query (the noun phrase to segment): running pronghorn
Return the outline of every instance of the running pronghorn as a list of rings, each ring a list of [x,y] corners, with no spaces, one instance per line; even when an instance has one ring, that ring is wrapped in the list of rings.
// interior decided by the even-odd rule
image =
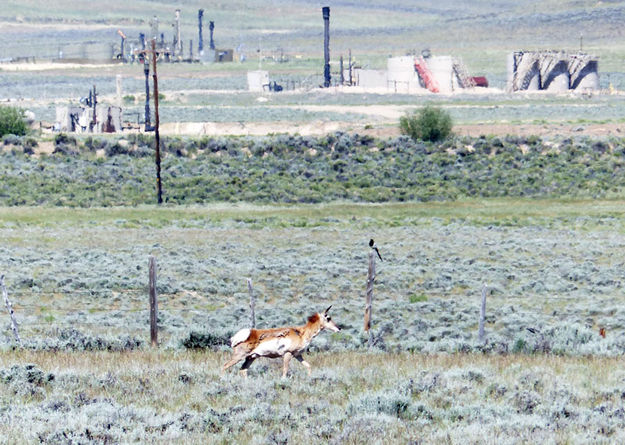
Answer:
[[[312,339],[324,329],[328,329],[335,332],[340,330],[328,315],[331,305],[322,313],[317,313],[310,316],[306,325],[297,327],[291,327],[267,329],[242,329],[231,338],[231,345],[233,352],[231,359],[223,365],[222,372],[245,358],[240,372],[245,376],[249,367],[257,357],[267,357],[272,358],[283,357],[283,368],[282,377],[286,376],[291,358],[294,357],[306,367],[309,375],[311,371],[310,364],[303,359],[302,353],[309,345]]]

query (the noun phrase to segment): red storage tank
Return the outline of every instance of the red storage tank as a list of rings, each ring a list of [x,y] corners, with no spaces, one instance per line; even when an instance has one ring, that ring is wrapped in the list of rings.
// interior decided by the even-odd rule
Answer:
[[[475,76],[471,78],[473,79],[473,81],[477,87],[483,87],[487,88],[489,86],[487,78],[483,76]]]

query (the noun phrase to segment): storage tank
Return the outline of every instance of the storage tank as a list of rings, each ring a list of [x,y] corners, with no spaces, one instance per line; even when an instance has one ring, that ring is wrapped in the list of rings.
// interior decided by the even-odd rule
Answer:
[[[516,71],[515,53],[509,53],[507,57],[507,91],[513,91],[514,79]]]
[[[525,73],[525,78],[523,84],[525,90],[532,91],[537,91],[541,89],[541,81],[540,70],[537,62]]]
[[[600,86],[599,84],[598,63],[596,60],[592,60],[587,63],[579,73],[574,81],[572,77],[571,89],[579,90],[599,90]]]
[[[413,56],[403,56],[399,57],[392,57],[387,60],[387,64],[388,88],[392,91],[400,93],[408,93],[422,90],[418,75],[415,70]]]
[[[508,68],[513,68],[512,81],[512,91],[525,90],[536,91],[540,89],[541,86],[540,59],[535,52],[517,52],[513,54],[512,66]]]
[[[268,72],[263,70],[258,70],[254,71],[249,71],[247,74],[248,90],[252,92],[264,92],[264,85],[268,85],[269,81]]]
[[[458,81],[453,69],[453,58],[450,56],[435,56],[427,59],[427,65],[431,72],[433,77],[438,83],[440,93],[452,93],[454,86],[458,86]]]
[[[555,65],[551,71],[547,73],[546,77],[542,86],[543,89],[553,92],[563,92],[568,90],[570,86],[570,77],[568,69],[568,65],[566,61],[560,61]]]

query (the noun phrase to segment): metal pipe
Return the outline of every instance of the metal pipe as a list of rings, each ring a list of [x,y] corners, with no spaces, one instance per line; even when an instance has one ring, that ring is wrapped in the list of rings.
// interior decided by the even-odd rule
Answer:
[[[352,56],[351,49],[349,49],[349,85],[353,85],[352,68],[353,64],[352,63]]]
[[[198,47],[199,55],[202,56],[203,54],[203,37],[202,32],[203,30],[202,21],[204,10],[199,8],[198,13],[198,17],[199,37],[199,43]]]
[[[152,21],[151,24],[151,38],[157,38],[158,34],[158,20],[157,16],[154,16]]]
[[[96,131],[97,119],[97,98],[96,87],[97,86],[93,85],[93,96],[92,105],[93,109],[92,124],[92,132]]]
[[[340,85],[344,85],[344,70],[343,61],[343,57],[341,54],[340,59]]]
[[[210,37],[209,48],[212,50],[216,49],[215,48],[214,40],[213,38],[214,32],[214,28],[215,26],[213,21],[210,21],[209,24]]]
[[[175,44],[176,55],[182,56],[182,46],[180,30],[180,9],[176,9],[175,13],[175,17],[176,39],[176,46]]]
[[[146,51],[144,54],[144,63],[145,85],[146,96],[145,101],[145,116],[144,120],[145,124],[145,129],[143,130],[147,132],[149,131],[153,131],[154,128],[151,126],[151,122],[149,100],[150,95],[149,82],[149,70],[150,72],[149,59]]]
[[[330,67],[330,62],[329,39],[330,35],[329,32],[330,6],[326,6],[322,8],[322,14],[324,22],[324,87],[329,87],[331,82]]]

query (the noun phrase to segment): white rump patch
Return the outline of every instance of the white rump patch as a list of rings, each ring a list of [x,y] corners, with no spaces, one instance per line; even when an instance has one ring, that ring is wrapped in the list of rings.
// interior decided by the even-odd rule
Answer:
[[[236,333],[232,338],[231,336],[231,347],[233,348],[237,345],[245,341],[249,338],[251,331],[251,329],[247,328],[246,329],[242,329]]]
[[[287,338],[275,338],[268,340],[264,341],[257,346],[251,353],[261,356],[274,356],[274,357],[283,355],[290,350],[291,346],[291,340]]]

